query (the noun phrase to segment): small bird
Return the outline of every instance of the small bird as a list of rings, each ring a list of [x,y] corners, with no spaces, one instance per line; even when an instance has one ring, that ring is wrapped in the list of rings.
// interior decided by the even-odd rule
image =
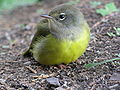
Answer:
[[[90,38],[90,29],[83,15],[78,8],[77,8],[72,5],[67,5],[63,4],[56,7],[52,10],[50,12],[47,16],[47,14],[41,15],[41,17],[45,18],[39,22],[37,26],[37,31],[34,36],[30,46],[28,50],[24,53],[24,56],[29,56],[30,54],[33,55],[34,59],[40,63],[40,64],[47,65],[52,65],[67,64],[76,60],[84,53],[88,45]]]

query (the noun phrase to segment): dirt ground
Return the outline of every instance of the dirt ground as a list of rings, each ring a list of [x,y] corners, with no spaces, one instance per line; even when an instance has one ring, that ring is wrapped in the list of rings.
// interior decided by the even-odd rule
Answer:
[[[118,61],[113,62],[104,64],[90,69],[85,69],[83,66],[84,64],[93,62],[97,62],[109,59],[120,57],[120,44],[120,36],[112,37],[108,36],[106,32],[114,32],[113,26],[114,27],[120,27],[120,14],[119,12],[113,13],[107,16],[103,17],[95,12],[95,9],[98,8],[103,7],[106,3],[114,1],[118,8],[120,8],[120,1],[118,0],[98,0],[96,1],[101,1],[104,3],[95,8],[92,8],[90,4],[90,0],[81,0],[79,1],[81,2],[76,5],[83,13],[88,23],[91,28],[91,40],[89,45],[85,53],[80,57],[78,62],[76,62],[68,64],[66,69],[61,69],[55,66],[44,66],[37,63],[32,57],[30,58],[23,58],[22,54],[28,47],[35,32],[34,28],[37,23],[41,18],[39,17],[39,13],[36,11],[43,9],[45,14],[47,12],[54,6],[56,6],[56,4],[52,5],[47,4],[49,3],[44,3],[35,5],[16,8],[16,9],[10,12],[4,13],[5,14],[0,16],[0,90],[18,90],[16,89],[23,90],[69,90],[120,90],[120,65]]]

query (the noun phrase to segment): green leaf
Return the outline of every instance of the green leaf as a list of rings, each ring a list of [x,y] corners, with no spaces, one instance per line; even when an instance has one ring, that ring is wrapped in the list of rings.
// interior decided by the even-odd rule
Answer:
[[[88,69],[89,69],[96,66],[106,63],[111,62],[118,60],[120,60],[120,58],[116,58],[114,59],[106,60],[101,62],[95,63],[85,64],[84,67]]]
[[[73,0],[75,1],[70,1],[67,3],[66,4],[70,5],[74,5],[79,3],[81,1],[79,0]]]
[[[40,9],[36,10],[37,13],[42,14],[45,12],[43,9]]]
[[[120,53],[116,56],[120,57]]]
[[[111,37],[115,37],[117,35],[111,32],[107,32],[107,35]]]
[[[111,3],[106,4],[104,9],[98,9],[95,11],[103,16],[105,16],[111,14],[113,12],[118,11],[118,9],[117,9],[115,4],[113,2]]]
[[[116,35],[118,35],[119,37],[120,33],[120,28],[113,27],[114,29],[115,31],[116,29]]]
[[[88,64],[85,64],[84,67],[87,68],[91,68],[96,66],[100,64],[98,63],[92,63]]]
[[[91,6],[91,7],[95,8],[97,6],[102,4],[102,2],[96,1],[92,1],[90,2]]]
[[[31,4],[35,3],[39,0],[0,0],[0,10],[2,11],[6,9],[9,10],[13,9],[18,6]]]
[[[6,48],[6,49],[11,47],[7,45],[3,45],[2,48]]]

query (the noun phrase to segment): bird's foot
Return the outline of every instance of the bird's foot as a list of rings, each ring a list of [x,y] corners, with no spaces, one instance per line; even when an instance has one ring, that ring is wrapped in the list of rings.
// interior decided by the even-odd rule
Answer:
[[[78,58],[75,62],[78,64],[81,64],[82,63]]]
[[[67,68],[66,67],[66,65],[62,64],[58,65],[58,68],[63,69]]]

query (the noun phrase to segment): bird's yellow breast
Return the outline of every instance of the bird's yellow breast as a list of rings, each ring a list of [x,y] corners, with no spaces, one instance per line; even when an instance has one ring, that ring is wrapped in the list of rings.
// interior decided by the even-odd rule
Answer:
[[[85,29],[81,35],[80,36],[80,37],[75,40],[60,40],[56,38],[51,35],[46,36],[48,37],[43,38],[37,42],[34,46],[33,51],[33,56],[35,59],[36,60],[40,63],[46,65],[51,65],[64,63],[66,64],[76,60],[78,58],[83,54],[86,49],[86,48],[88,45],[90,37],[89,28],[85,28],[87,27],[83,28]]]

